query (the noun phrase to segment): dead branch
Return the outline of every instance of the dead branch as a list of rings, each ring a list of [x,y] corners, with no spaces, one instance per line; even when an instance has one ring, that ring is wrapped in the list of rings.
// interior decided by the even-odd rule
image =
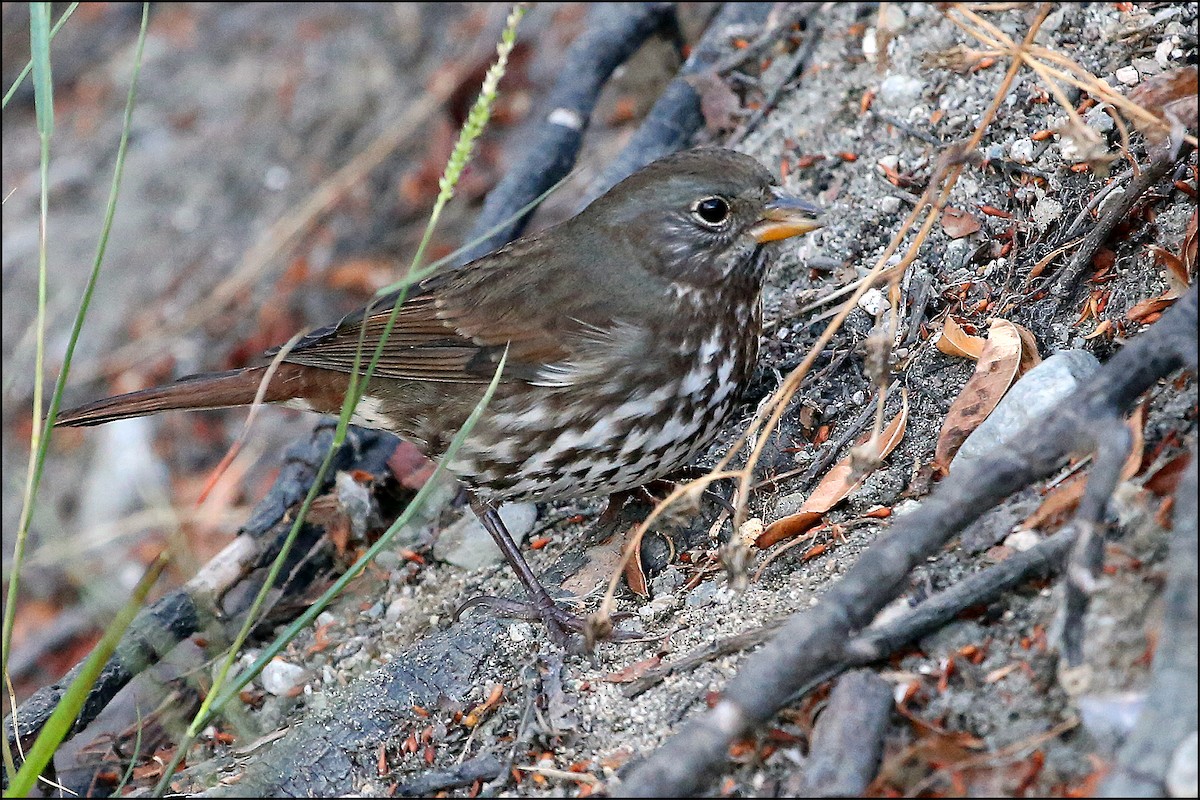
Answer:
[[[1115,767],[1100,788],[1101,797],[1165,796],[1164,778],[1173,756],[1183,741],[1197,730],[1198,718],[1197,693],[1198,614],[1197,459],[1194,452],[1190,464],[1180,481],[1175,496],[1174,530],[1170,548],[1168,578],[1164,595],[1164,616],[1153,663],[1151,688],[1136,726],[1119,753]]]
[[[803,777],[798,795],[812,797],[858,796],[863,793],[875,775],[883,751],[883,740],[893,705],[892,686],[870,670],[857,670],[842,676],[832,690],[828,704],[815,725],[808,761],[803,768]]]
[[[1165,153],[1158,152],[1139,176],[1132,178],[1123,194],[1087,234],[1076,250],[1071,262],[1057,274],[1051,285],[1051,293],[1058,297],[1061,304],[1066,304],[1073,294],[1072,290],[1079,278],[1090,265],[1095,254],[1104,244],[1120,222],[1127,218],[1130,211],[1146,192],[1170,173],[1175,161]]]
[[[687,78],[712,69],[729,51],[729,42],[734,33],[746,28],[758,29],[766,22],[774,3],[725,3],[693,48],[690,56],[647,115],[627,145],[594,180],[585,194],[581,207],[602,194],[623,178],[654,160],[684,147],[703,124],[700,95]]]

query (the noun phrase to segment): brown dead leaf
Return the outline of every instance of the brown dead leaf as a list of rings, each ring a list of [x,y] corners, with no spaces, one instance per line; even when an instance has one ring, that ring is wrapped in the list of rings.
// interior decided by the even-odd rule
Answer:
[[[1017,323],[1013,323],[1021,339],[1021,356],[1018,371],[1018,377],[1023,375],[1042,361],[1038,349],[1036,338],[1030,330]]]
[[[387,461],[387,465],[400,484],[406,488],[416,491],[420,489],[431,476],[435,468],[435,464],[424,455],[416,446],[406,442],[400,442]]]
[[[1174,303],[1177,298],[1163,295],[1158,297],[1148,298],[1138,302],[1126,312],[1126,318],[1132,322],[1141,323],[1147,321],[1152,315],[1159,314]]]
[[[1101,321],[1092,332],[1084,336],[1084,340],[1090,340],[1101,337],[1109,337],[1115,332],[1115,327],[1110,319]]]
[[[840,461],[830,469],[810,494],[796,513],[772,522],[755,541],[756,547],[765,548],[779,541],[802,533],[812,528],[824,514],[863,483],[870,471],[856,474],[853,453]],[[906,428],[909,408],[907,393],[903,393],[901,409],[880,434],[877,451],[873,456],[874,463],[878,464],[892,452],[903,438]],[[859,440],[855,447],[861,447],[871,441],[869,434]]]
[[[647,582],[640,556],[640,546],[636,552],[626,561],[624,575],[627,584],[633,593],[644,598],[650,597]]]
[[[601,543],[588,548],[585,554],[587,560],[583,567],[562,582],[562,588],[580,596],[588,594],[601,584],[606,583],[613,571],[618,569],[626,546],[634,529],[630,528],[622,534],[613,536]],[[626,565],[624,574],[631,590],[643,598],[649,595],[639,552]]]
[[[603,680],[612,683],[628,683],[637,680],[656,667],[661,663],[661,657],[656,655],[625,667],[619,670],[606,675]]]
[[[978,360],[986,342],[984,337],[968,334],[953,317],[947,317],[942,331],[935,344],[940,351],[948,355]]]
[[[1171,126],[1171,136],[1176,136],[1196,127],[1198,112],[1197,90],[1198,86],[1198,70],[1195,64],[1181,67],[1147,78],[1129,92],[1128,99]],[[1162,142],[1169,135],[1161,128],[1135,117],[1133,123],[1151,142]]]
[[[349,291],[361,294],[372,294],[381,288],[390,284],[396,278],[394,261],[379,257],[354,257],[345,260],[331,267],[326,274],[324,283],[331,288]]]
[[[1061,527],[1078,506],[1086,487],[1086,476],[1080,472],[1057,486],[1046,495],[1039,507],[1022,522],[1018,527],[1049,532]],[[1145,403],[1136,408],[1127,421],[1132,437],[1130,453],[1121,469],[1120,480],[1126,481],[1138,474],[1144,455]]]
[[[941,221],[943,229],[951,239],[959,239],[979,231],[983,225],[977,218],[966,212],[953,207],[947,206],[942,214]]]
[[[754,545],[760,549],[766,549],[778,542],[805,533],[821,521],[824,512],[813,512],[809,511],[791,514],[773,522],[756,538]]]
[[[1166,497],[1174,495],[1179,480],[1190,459],[1190,453],[1184,451],[1155,470],[1153,474],[1148,476],[1143,484],[1145,488],[1159,497]]]
[[[1022,338],[1016,326],[1007,320],[997,319],[991,320],[987,342],[979,359],[976,369],[952,405],[939,433],[934,462],[943,471],[948,469],[950,461],[967,437],[991,412],[1016,379],[1021,364]]]
[[[1044,271],[1054,259],[1063,254],[1074,249],[1082,241],[1084,237],[1080,237],[1062,246],[1051,251],[1036,263],[1027,276],[1025,285],[1027,286]]]
[[[701,113],[707,130],[711,133],[716,134],[735,128],[742,108],[739,98],[726,81],[713,70],[687,76],[685,79],[700,96]]]

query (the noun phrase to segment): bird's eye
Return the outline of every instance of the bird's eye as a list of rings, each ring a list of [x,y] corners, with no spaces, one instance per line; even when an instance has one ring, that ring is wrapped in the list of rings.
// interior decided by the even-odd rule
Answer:
[[[730,206],[724,198],[714,196],[705,198],[697,202],[693,208],[693,214],[700,222],[709,227],[719,227],[728,221]]]

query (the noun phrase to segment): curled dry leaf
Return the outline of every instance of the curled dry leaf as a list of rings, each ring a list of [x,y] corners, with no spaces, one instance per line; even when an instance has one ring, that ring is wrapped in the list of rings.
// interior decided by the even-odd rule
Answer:
[[[950,461],[967,437],[992,411],[1015,380],[1021,367],[1023,342],[1016,325],[1005,319],[992,319],[990,325],[988,338],[974,372],[952,405],[939,433],[935,453],[934,464],[944,471],[948,469]]]
[[[1127,98],[1170,126],[1170,137],[1179,138],[1190,129],[1195,131],[1198,112],[1197,90],[1198,86],[1198,67],[1194,64],[1180,67],[1148,78],[1128,93]],[[1134,117],[1134,125],[1153,143],[1163,142],[1168,136],[1167,131],[1140,118]]]
[[[1174,303],[1177,297],[1168,296],[1171,292],[1158,297],[1148,298],[1138,302],[1127,311],[1126,316],[1128,320],[1138,323],[1146,322],[1152,315],[1159,314]]]
[[[738,117],[742,110],[742,105],[736,93],[730,87],[713,69],[684,78],[700,96],[701,113],[708,131],[715,134],[732,129],[736,126]]]
[[[855,474],[851,456],[847,456],[830,469],[808,497],[797,512],[771,523],[758,538],[755,543],[760,549],[809,530],[821,519],[822,515],[860,486],[868,474]],[[878,455],[873,461],[878,464],[892,452],[903,438],[906,429],[909,407],[906,391],[902,396],[902,408],[882,431],[878,441]],[[869,435],[857,442],[856,447],[860,447],[870,441]]]
[[[1085,491],[1086,481],[1084,474],[1080,473],[1063,482],[1047,493],[1038,508],[1017,527],[1048,532],[1061,526],[1076,509]],[[1144,432],[1146,408],[1144,402],[1136,408],[1127,421],[1132,437],[1130,453],[1123,465],[1119,478],[1126,482],[1138,473],[1144,457]]]
[[[965,357],[978,360],[986,342],[985,338],[966,333],[959,323],[952,317],[947,317],[940,335],[934,345],[942,352],[948,355],[959,357]]]
[[[941,221],[943,229],[951,239],[963,238],[980,230],[982,225],[977,218],[966,212],[956,208],[947,206],[942,214]]]
[[[1039,353],[1036,339],[1031,331],[1018,323],[1012,323],[1021,339],[1021,356],[1018,369],[1018,376],[1023,375],[1042,361]]]
[[[641,558],[641,548],[631,539],[626,546],[634,548],[634,552],[625,564],[624,575],[627,585],[634,594],[647,599],[649,595],[648,585]]]
[[[661,657],[656,655],[629,665],[605,676],[603,680],[612,683],[628,683],[639,679],[651,670],[657,667],[661,662]]]

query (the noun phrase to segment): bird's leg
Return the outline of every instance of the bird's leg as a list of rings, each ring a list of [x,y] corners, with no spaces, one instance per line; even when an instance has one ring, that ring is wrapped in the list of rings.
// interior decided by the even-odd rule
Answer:
[[[506,616],[517,616],[530,619],[542,619],[553,641],[565,649],[570,645],[570,632],[583,632],[587,621],[559,606],[536,577],[506,528],[495,507],[480,500],[471,493],[470,500],[471,508],[494,540],[524,586],[531,599],[526,603],[493,597],[480,596],[467,601],[456,611],[456,617],[468,608],[477,605],[485,605]]]

